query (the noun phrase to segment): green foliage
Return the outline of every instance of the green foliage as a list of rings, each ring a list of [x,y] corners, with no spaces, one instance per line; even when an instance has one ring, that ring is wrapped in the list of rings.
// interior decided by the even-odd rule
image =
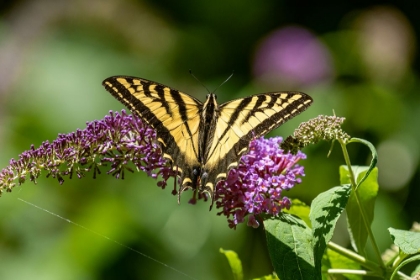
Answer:
[[[412,255],[406,258],[402,261],[398,264],[393,271],[391,277],[390,275],[390,279],[394,279],[394,278],[398,273],[399,275],[400,269],[404,266],[410,263],[415,262],[419,262],[420,260],[420,255],[416,254],[418,255]],[[411,276],[417,275],[419,273],[419,269],[418,267],[412,272]]]
[[[226,257],[228,261],[233,274],[233,279],[236,280],[242,280],[243,278],[243,272],[242,265],[241,261],[236,253],[237,252],[235,252],[231,250],[223,250],[221,247],[220,249],[220,253],[224,254]]]
[[[396,245],[400,248],[401,252],[407,254],[407,255],[412,254],[420,253],[420,232],[414,232],[389,228],[389,231],[393,240],[395,244]]]
[[[341,185],[330,189],[318,195],[312,202],[308,216],[309,207],[298,201],[287,213],[283,213],[275,219],[265,219],[264,224],[268,248],[274,269],[279,279],[328,279],[336,274],[344,275],[347,279],[358,280],[367,275],[387,279],[394,279],[397,274],[399,278],[409,279],[407,275],[401,272],[401,268],[410,263],[420,261],[420,233],[389,228],[390,235],[400,252],[393,257],[393,262],[384,263],[375,241],[375,237],[372,232],[371,225],[374,218],[374,206],[379,187],[378,182],[378,170],[375,166],[377,161],[377,156],[373,145],[362,139],[353,139],[348,142],[339,141],[343,151],[345,160],[347,165],[339,168]],[[370,166],[352,166],[346,149],[347,143],[356,142],[364,144],[370,148],[373,158]],[[355,252],[335,244],[331,241],[337,221],[345,209],[347,210],[348,229]],[[365,251],[368,239],[374,248],[375,257],[366,256]],[[418,271],[418,267],[410,274],[414,276]]]
[[[323,264],[323,269],[327,270],[328,269],[337,269],[344,268],[355,271],[361,269],[361,265],[355,261],[342,254],[336,252],[336,251],[329,249],[327,249],[324,255],[324,259],[328,259],[328,266],[324,266]],[[347,279],[352,280],[357,280],[363,278],[359,275],[351,274],[347,274],[343,273],[343,274]],[[328,278],[324,273],[325,278],[328,279]]]
[[[314,272],[314,260],[311,242],[312,235],[311,230],[302,220],[289,214],[283,214],[277,219],[268,219],[264,221],[264,226],[266,231],[267,245],[274,268],[277,274],[280,279],[318,279],[316,274]]]
[[[378,190],[377,175],[378,177],[377,167],[371,174],[360,186],[357,191],[357,196],[355,192],[351,193],[346,209],[349,231],[353,248],[362,255],[366,255],[364,250],[368,237],[368,232],[365,221],[370,228],[374,217],[374,206]],[[369,171],[369,167],[355,166],[351,166],[356,177],[356,183],[358,184],[367,173]],[[349,179],[351,175],[348,168],[345,166],[340,166],[340,184],[349,184],[350,180]],[[365,211],[365,216],[361,215],[361,211]],[[364,217],[368,219],[363,220]]]
[[[321,274],[321,263],[327,244],[332,238],[336,223],[343,211],[346,205],[350,195],[351,187],[348,183],[344,185],[332,188],[327,191],[322,193],[315,198],[312,203],[310,215],[312,226],[313,246],[315,262],[315,268],[317,275]]]
[[[293,199],[292,202],[290,209],[285,209],[284,212],[287,213],[297,216],[304,221],[307,225],[307,226],[311,227],[311,222],[309,217],[310,211],[310,207],[301,201],[297,199]]]
[[[269,275],[257,278],[253,278],[253,280],[277,280],[279,279],[274,273],[273,275]]]

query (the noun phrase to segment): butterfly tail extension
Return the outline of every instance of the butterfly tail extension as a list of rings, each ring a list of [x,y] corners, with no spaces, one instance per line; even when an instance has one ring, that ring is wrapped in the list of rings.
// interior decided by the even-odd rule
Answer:
[[[180,175],[180,187],[178,193],[178,203],[180,203],[180,199],[183,192],[191,188],[194,192],[192,201],[195,202],[196,200],[198,188],[200,177],[200,168],[198,167],[194,167],[191,169],[184,170],[186,171]]]

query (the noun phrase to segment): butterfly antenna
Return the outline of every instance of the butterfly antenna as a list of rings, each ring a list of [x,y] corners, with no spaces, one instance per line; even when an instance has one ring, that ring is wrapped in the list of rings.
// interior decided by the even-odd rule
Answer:
[[[206,89],[209,94],[210,92],[206,86],[193,74],[191,68],[189,71],[190,75],[194,78]],[[224,84],[231,79],[231,77],[234,75],[234,71],[232,71],[232,74],[223,82],[212,92],[214,93]]]
[[[234,74],[234,71],[232,71],[232,74],[223,82],[212,92],[214,93],[223,85],[228,81],[231,79]]]
[[[206,86],[193,74],[191,69],[189,69],[189,72],[191,76],[195,79],[206,89],[209,94],[210,92]]]

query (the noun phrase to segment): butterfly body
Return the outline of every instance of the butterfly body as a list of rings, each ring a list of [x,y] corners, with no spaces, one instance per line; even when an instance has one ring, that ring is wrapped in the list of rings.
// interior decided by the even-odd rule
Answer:
[[[206,192],[213,198],[217,182],[226,178],[229,170],[237,166],[242,155],[248,150],[249,142],[254,139],[258,138],[279,126],[289,119],[305,110],[312,102],[312,98],[302,92],[275,92],[256,95],[234,100],[218,105],[215,93],[209,93],[204,103],[191,96],[161,84],[145,79],[123,76],[114,76],[105,80],[103,84],[108,91],[131,110],[136,115],[156,130],[157,139],[160,144],[164,157],[170,161],[174,169],[179,175],[181,184],[179,194],[189,188],[202,192]]]

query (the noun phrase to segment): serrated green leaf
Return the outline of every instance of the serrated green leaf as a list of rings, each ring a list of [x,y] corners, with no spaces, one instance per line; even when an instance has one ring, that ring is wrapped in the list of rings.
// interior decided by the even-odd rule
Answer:
[[[407,231],[405,230],[400,230],[392,228],[388,228],[389,233],[390,232],[393,242],[399,247],[402,252],[408,255],[418,253],[420,252],[420,232]]]
[[[303,202],[297,199],[293,199],[292,202],[291,206],[289,210],[284,210],[284,212],[297,216],[301,219],[310,227],[311,227],[311,223],[309,218],[310,208],[310,207]]]
[[[355,251],[364,256],[365,256],[365,247],[368,237],[368,233],[360,211],[360,206],[364,208],[368,226],[371,226],[374,216],[374,206],[379,187],[377,179],[378,179],[378,168],[373,168],[367,178],[365,177],[370,167],[360,166],[352,166],[352,168],[357,184],[363,179],[365,180],[361,183],[357,190],[360,201],[360,205],[359,204],[353,191],[349,199],[346,207],[348,227],[352,245]],[[340,178],[341,184],[346,184],[350,183],[350,174],[347,166],[340,166]]]
[[[313,200],[309,216],[312,224],[313,242],[315,266],[317,273],[321,273],[322,258],[327,244],[330,241],[334,231],[337,220],[345,208],[351,192],[351,188],[350,185],[344,185],[329,189],[329,190],[320,194]]]
[[[321,275],[315,273],[312,246],[312,231],[302,220],[292,215],[284,213],[276,219],[268,219],[264,221],[267,243],[272,263],[277,274],[280,279],[321,279]]]
[[[238,256],[237,253],[231,250],[224,250],[221,248],[220,247],[220,252],[225,255],[228,261],[232,271],[234,280],[242,280],[243,278],[243,272],[242,265],[241,261]]]

